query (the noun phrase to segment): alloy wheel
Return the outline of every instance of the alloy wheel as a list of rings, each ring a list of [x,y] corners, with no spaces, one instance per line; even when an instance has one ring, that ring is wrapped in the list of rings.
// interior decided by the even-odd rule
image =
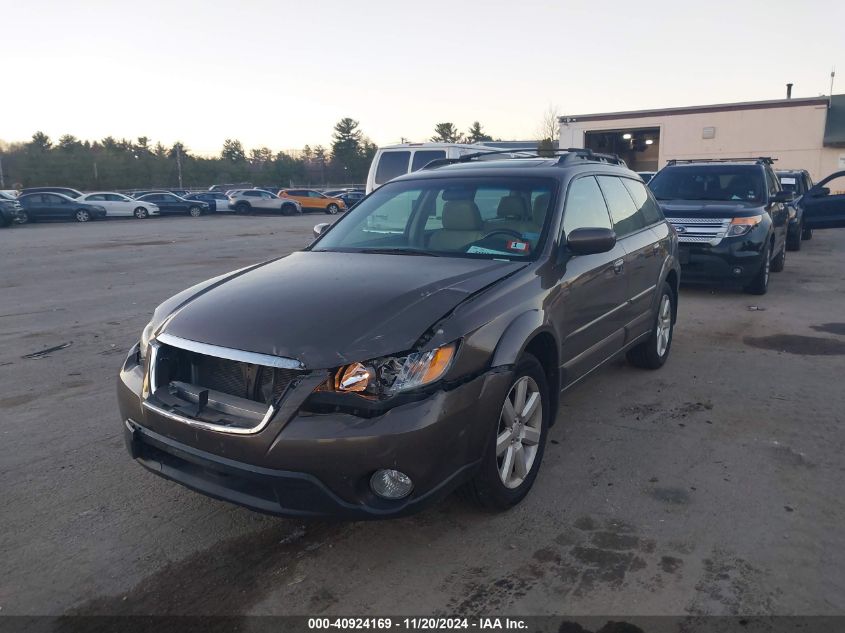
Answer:
[[[147,217],[147,212],[145,208],[141,207],[140,207],[136,209],[134,213],[135,217],[139,219],[143,219]]]
[[[201,210],[199,207],[193,206],[189,208],[189,213],[191,217],[199,217],[201,214]]]
[[[79,209],[76,213],[75,217],[78,222],[86,222],[90,220],[90,216],[89,212],[83,209]]]
[[[533,467],[538,451],[542,428],[543,412],[541,393],[535,380],[529,376],[522,376],[512,387],[506,398],[500,415],[496,441],[496,455],[498,472],[501,481],[509,489],[517,488],[523,483]]]
[[[672,326],[671,301],[668,295],[663,294],[658,313],[656,334],[657,354],[661,357],[665,354],[668,348],[671,334]]]

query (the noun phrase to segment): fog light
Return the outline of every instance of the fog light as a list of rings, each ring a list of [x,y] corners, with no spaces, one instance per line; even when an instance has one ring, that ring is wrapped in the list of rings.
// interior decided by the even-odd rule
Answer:
[[[732,271],[734,275],[741,275],[743,271],[744,270],[740,267],[734,267]]]
[[[396,500],[401,499],[409,495],[413,488],[413,484],[410,478],[405,474],[399,471],[391,469],[383,469],[375,472],[371,478],[370,483],[372,489],[375,494],[383,498]]]

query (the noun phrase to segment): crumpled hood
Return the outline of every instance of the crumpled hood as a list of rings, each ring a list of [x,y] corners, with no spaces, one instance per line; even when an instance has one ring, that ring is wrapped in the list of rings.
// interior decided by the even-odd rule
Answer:
[[[658,202],[667,218],[693,217],[714,218],[743,217],[761,214],[761,204],[755,203],[720,201],[696,201],[668,200]]]
[[[193,296],[177,295],[182,300],[166,302],[174,314],[164,329],[167,334],[219,346],[298,359],[308,368],[327,368],[409,350],[431,326],[469,296],[524,267],[526,263],[457,258],[305,251],[234,274],[218,282],[198,285]],[[156,311],[158,319],[167,316]]]

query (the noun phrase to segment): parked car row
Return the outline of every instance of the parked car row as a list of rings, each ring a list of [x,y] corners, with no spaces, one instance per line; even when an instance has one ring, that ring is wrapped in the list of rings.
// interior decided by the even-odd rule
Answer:
[[[135,191],[132,196],[116,192],[100,192],[84,193],[67,187],[34,187],[25,189],[17,197],[4,192],[0,198],[5,201],[0,209],[0,226],[8,226],[14,222],[22,224],[43,219],[73,219],[83,222],[108,216],[144,219],[153,216],[180,214],[198,217],[210,212],[234,211],[241,214],[267,212],[288,215],[310,211],[321,211],[333,215],[348,209],[364,197],[363,191],[351,189],[333,191],[334,196],[308,189],[282,189],[277,194],[258,188],[219,191],[185,192],[181,195],[174,191],[152,190]]]

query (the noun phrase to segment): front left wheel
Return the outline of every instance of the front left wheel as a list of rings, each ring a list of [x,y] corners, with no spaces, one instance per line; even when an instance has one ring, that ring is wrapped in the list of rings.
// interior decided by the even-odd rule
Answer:
[[[663,366],[667,360],[671,346],[674,328],[675,300],[675,294],[669,283],[664,282],[657,312],[649,338],[627,352],[627,359],[633,366],[649,369],[657,369]]]
[[[75,213],[75,217],[76,221],[81,222],[87,222],[91,220],[91,216],[89,212],[84,209],[80,209]]]
[[[517,365],[514,377],[500,410],[496,425],[491,424],[491,431],[477,475],[465,486],[466,495],[480,506],[497,511],[504,511],[519,503],[528,493],[535,480],[541,464],[551,412],[548,385],[543,367],[533,355],[526,353]]]
[[[148,217],[148,213],[146,209],[143,207],[138,207],[133,211],[134,216],[138,219],[144,219]]]
[[[338,205],[334,203],[330,203],[326,208],[326,213],[329,214],[334,215],[338,213],[339,211],[339,207]]]
[[[202,210],[200,207],[196,206],[191,206],[189,209],[189,215],[192,217],[200,217],[202,214]]]

